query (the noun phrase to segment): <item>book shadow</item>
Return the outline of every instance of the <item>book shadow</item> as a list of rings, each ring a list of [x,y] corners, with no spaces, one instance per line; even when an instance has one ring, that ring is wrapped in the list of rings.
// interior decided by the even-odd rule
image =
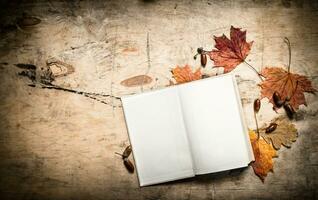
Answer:
[[[213,173],[201,175],[196,175],[198,176],[194,177],[193,178],[195,182],[204,183],[213,183],[227,179],[231,180],[236,179],[238,179],[243,176],[244,172],[247,172],[248,167],[244,167],[244,168],[233,169],[231,170],[220,172]]]
[[[182,179],[169,182],[160,184],[158,185],[164,185],[168,186],[183,183],[187,183],[204,184],[208,184],[220,182],[227,180],[231,181],[240,179],[248,170],[248,167],[242,167],[244,168],[239,168],[225,171],[207,174],[199,175],[197,175],[194,177]]]

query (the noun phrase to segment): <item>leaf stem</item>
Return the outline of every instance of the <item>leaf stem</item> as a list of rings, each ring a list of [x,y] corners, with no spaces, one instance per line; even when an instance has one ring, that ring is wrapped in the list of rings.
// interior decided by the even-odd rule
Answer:
[[[288,66],[287,70],[289,74],[290,71],[291,59],[291,45],[289,40],[286,36],[284,39],[284,42],[287,44],[289,52],[289,57]]]
[[[121,156],[123,156],[123,155],[117,152],[114,153]]]
[[[257,140],[259,140],[260,136],[258,123],[257,116],[256,112],[254,110],[254,117],[256,125],[257,136]]]
[[[263,79],[262,76],[263,78],[262,74],[261,74],[250,64],[244,60],[243,62],[248,66],[257,74],[261,81],[263,81]]]

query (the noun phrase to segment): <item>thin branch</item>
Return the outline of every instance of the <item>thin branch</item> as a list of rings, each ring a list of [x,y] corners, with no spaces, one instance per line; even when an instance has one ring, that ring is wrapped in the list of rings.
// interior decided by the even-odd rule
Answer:
[[[261,81],[263,81],[263,77],[262,79],[263,75],[258,72],[253,66],[244,60],[244,63],[248,66],[257,74]]]
[[[289,52],[289,57],[288,66],[287,70],[289,74],[290,71],[291,59],[291,45],[289,40],[286,36],[284,39],[284,42],[287,44]]]

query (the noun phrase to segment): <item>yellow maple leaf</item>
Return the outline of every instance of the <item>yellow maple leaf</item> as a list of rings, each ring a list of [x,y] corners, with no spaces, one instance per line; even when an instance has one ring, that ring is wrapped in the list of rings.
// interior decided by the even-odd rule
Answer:
[[[251,144],[252,144],[253,151],[254,153],[255,161],[251,163],[251,165],[256,175],[259,176],[262,181],[264,181],[264,180],[267,175],[269,171],[273,171],[273,162],[272,157],[277,157],[276,150],[262,138],[257,139],[257,137],[256,133],[252,130],[249,131],[249,132]]]
[[[202,76],[200,68],[198,68],[194,73],[192,70],[190,66],[189,65],[185,65],[184,67],[177,66],[173,69],[171,71],[172,75],[173,73],[173,78],[176,80],[177,84],[185,83],[186,82],[190,82],[196,80],[198,80],[202,78]]]

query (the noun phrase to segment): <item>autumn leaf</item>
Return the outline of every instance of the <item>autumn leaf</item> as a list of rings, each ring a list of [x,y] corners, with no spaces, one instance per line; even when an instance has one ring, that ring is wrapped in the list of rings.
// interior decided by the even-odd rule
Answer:
[[[190,82],[196,80],[198,80],[202,78],[202,75],[199,67],[194,73],[192,70],[190,66],[188,65],[183,66],[185,67],[181,67],[177,66],[173,69],[172,69],[171,73],[173,74],[173,78],[176,80],[177,84],[185,83],[186,82]]]
[[[291,147],[292,142],[295,142],[297,138],[298,134],[297,130],[294,125],[295,124],[290,123],[290,122],[285,116],[281,116],[281,117],[276,118],[271,122],[277,124],[277,128],[272,132],[268,133],[265,133],[265,131],[266,127],[260,129],[260,133],[261,135],[267,143],[271,143],[273,147],[277,150],[279,150],[282,144],[286,147]]]
[[[262,70],[261,75],[266,79],[260,84],[261,90],[261,94],[262,98],[267,97],[274,106],[273,93],[276,92],[279,94],[282,100],[290,99],[289,103],[295,111],[297,110],[301,104],[307,105],[305,99],[304,92],[309,92],[313,93],[317,90],[313,88],[310,80],[308,80],[306,76],[303,76],[298,74],[294,74],[287,71],[282,68],[274,67],[267,67]]]
[[[217,50],[212,50],[212,51],[208,53],[210,57],[210,59],[214,61],[215,67],[223,67],[224,69],[224,73],[230,72],[231,71],[238,65],[243,62],[244,62],[250,51],[252,46],[253,42],[246,42],[246,31],[241,31],[241,29],[239,28],[235,28],[231,25],[230,35],[230,39],[227,38],[224,34],[220,37],[218,37],[214,36],[215,44],[216,42],[215,47]]]
[[[258,139],[256,134],[254,131],[250,130],[249,132],[251,144],[252,144],[253,151],[254,153],[255,161],[251,163],[251,165],[256,175],[259,176],[262,181],[264,181],[264,180],[267,175],[269,171],[273,171],[273,162],[272,157],[277,157],[275,149],[263,139],[262,138]]]

